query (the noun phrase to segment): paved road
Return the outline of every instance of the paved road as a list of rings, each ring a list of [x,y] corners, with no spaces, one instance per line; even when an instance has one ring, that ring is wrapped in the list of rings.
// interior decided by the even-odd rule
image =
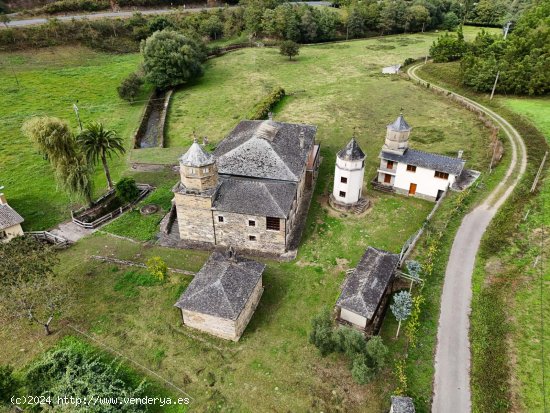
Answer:
[[[51,18],[55,17],[59,20],[64,21],[90,19],[113,18],[130,18],[136,11],[124,11],[114,12],[107,11],[103,12],[85,14],[63,15],[51,16]],[[48,18],[31,18],[29,19],[13,20],[7,24],[10,27],[22,27],[47,23]],[[140,10],[138,11],[144,15],[158,15],[171,13],[181,9],[175,9],[162,9]],[[333,3],[326,1],[306,1],[302,4],[307,4],[313,6],[329,6]],[[184,10],[187,12],[199,12],[203,10],[213,9],[206,7],[200,8],[188,8]],[[16,14],[10,15],[12,19],[16,19]],[[233,8],[238,6],[229,6]]]
[[[469,320],[472,292],[471,288],[472,274],[480,241],[488,225],[502,204],[512,192],[526,169],[527,161],[525,145],[520,135],[510,123],[488,108],[470,99],[462,98],[481,109],[506,133],[511,145],[512,159],[504,178],[482,204],[477,207],[464,218],[458,230],[452,246],[446,270],[442,295],[435,361],[434,395],[432,413],[471,413]],[[408,73],[411,79],[426,84],[415,73],[422,63],[409,68]],[[449,92],[448,90],[432,85],[431,87]]]

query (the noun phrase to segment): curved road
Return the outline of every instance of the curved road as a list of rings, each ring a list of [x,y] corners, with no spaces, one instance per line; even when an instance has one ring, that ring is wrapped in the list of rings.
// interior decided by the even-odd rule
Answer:
[[[435,361],[434,395],[432,407],[432,413],[471,413],[469,320],[472,291],[472,274],[480,241],[490,221],[511,193],[524,173],[527,165],[526,147],[521,136],[513,126],[494,111],[470,99],[440,87],[431,85],[431,87],[460,97],[480,109],[498,125],[505,133],[510,142],[512,159],[505,176],[484,202],[465,216],[458,230],[452,246],[446,270],[441,302]],[[425,85],[427,83],[416,74],[416,70],[424,63],[409,67],[408,74],[411,79]]]

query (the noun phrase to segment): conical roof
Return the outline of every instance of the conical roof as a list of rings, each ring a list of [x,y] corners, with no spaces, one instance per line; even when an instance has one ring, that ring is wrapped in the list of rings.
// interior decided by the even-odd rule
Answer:
[[[403,116],[403,114],[400,114],[398,118],[392,123],[387,126],[389,128],[394,131],[409,131],[412,129],[409,125],[405,120]]]
[[[348,144],[340,151],[339,151],[337,156],[342,160],[351,161],[363,160],[365,157],[364,153],[355,139],[356,138],[352,138]]]
[[[190,167],[200,167],[212,164],[215,162],[214,156],[203,149],[201,145],[200,146],[196,140],[194,142],[188,150],[180,159],[180,164]]]

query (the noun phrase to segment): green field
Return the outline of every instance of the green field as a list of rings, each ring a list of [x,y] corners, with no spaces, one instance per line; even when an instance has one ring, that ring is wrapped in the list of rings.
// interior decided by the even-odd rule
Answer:
[[[196,411],[314,411],[377,412],[386,410],[396,382],[392,371],[395,357],[405,353],[404,340],[393,340],[396,326],[390,315],[381,333],[392,351],[386,369],[367,387],[352,383],[346,360],[335,354],[323,359],[307,340],[312,316],[324,306],[333,306],[347,269],[355,265],[368,245],[396,252],[419,227],[434,204],[430,202],[366,190],[374,206],[362,218],[333,212],[326,206],[331,187],[335,153],[355,134],[367,155],[366,181],[375,175],[378,152],[383,142],[386,124],[394,120],[402,107],[413,128],[412,143],[413,147],[451,155],[463,148],[470,168],[487,170],[489,134],[472,115],[451,102],[398,77],[390,78],[379,74],[381,67],[424,54],[436,34],[419,34],[304,47],[296,61],[290,62],[272,48],[245,49],[208,61],[204,77],[176,93],[171,106],[167,150],[131,151],[129,160],[170,162],[190,141],[193,130],[215,143],[221,139],[272,86],[283,86],[290,95],[276,109],[275,119],[316,124],[323,158],[315,195],[297,259],[289,263],[269,262],[264,278],[265,293],[249,326],[239,343],[230,343],[186,329],[173,305],[191,278],[173,273],[164,285],[144,285],[136,272],[91,260],[90,255],[106,255],[143,262],[150,256],[160,255],[171,267],[197,271],[207,257],[206,252],[174,250],[117,238],[103,232],[84,239],[61,255],[60,275],[75,287],[75,304],[56,325],[58,333],[44,339],[34,327],[0,329],[0,358],[10,360],[20,368],[46,348],[52,347],[62,334],[74,334],[73,325],[185,389],[195,398]],[[94,115],[126,135],[129,141],[141,108],[120,103],[114,89],[119,80],[136,67],[138,56],[89,55],[95,66],[77,59],[68,52],[64,54],[68,66],[40,70],[25,60],[25,54],[10,55],[10,60],[26,83],[41,82],[57,73],[55,92],[59,101],[72,78],[70,93],[85,90],[96,99]],[[49,221],[37,214],[32,222],[38,226],[55,222],[64,216],[63,197],[39,192],[45,186],[55,187],[47,166],[18,133],[20,122],[12,122],[10,140],[3,143],[0,161],[6,151],[15,151],[41,165],[40,181],[32,181],[24,168],[15,169],[6,192],[23,214],[42,211],[38,206],[55,199],[59,208]],[[152,238],[155,226],[130,213],[102,230],[144,241]],[[177,175],[166,173],[138,173],[135,179],[159,185],[156,202],[166,208],[169,195],[167,188],[177,180]],[[56,106],[41,95],[34,101],[30,93],[19,92],[26,106],[20,108],[22,115]],[[431,358],[419,361],[423,377],[415,389],[428,401],[431,390]],[[439,277],[430,291],[435,301],[430,311],[430,321],[437,315]],[[39,54],[26,59],[42,59],[41,65],[61,66],[63,59],[46,59]],[[71,98],[65,99],[65,111],[56,112],[71,120]],[[125,158],[113,167],[118,175],[124,172]],[[32,193],[34,200],[25,207],[23,199]],[[68,75],[72,71],[79,74],[80,83]],[[81,97],[82,114],[90,116]],[[430,341],[420,354],[430,353]],[[412,368],[409,379],[414,383],[416,372]],[[87,72],[90,77],[86,86],[82,72]],[[103,72],[106,80],[92,81]],[[429,408],[424,400],[419,412]],[[19,165],[10,156],[12,169]],[[432,335],[433,323],[425,330]]]
[[[505,311],[493,313],[506,324],[501,340],[506,351],[500,368],[493,365],[492,371],[503,370],[497,375],[510,384],[506,390],[500,387],[495,389],[502,401],[515,411],[544,413],[542,368],[543,363],[547,372],[550,367],[550,357],[546,347],[544,361],[541,355],[541,322],[548,323],[550,296],[549,290],[550,274],[548,268],[547,244],[541,244],[543,234],[547,234],[550,223],[550,175],[548,171],[541,176],[538,195],[529,202],[518,206],[526,218],[519,223],[514,234],[506,234],[513,239],[512,245],[491,259],[479,259],[476,268],[474,286],[477,296],[489,280],[498,279],[502,287],[497,295],[503,302]],[[497,111],[501,108],[521,116],[519,122],[532,123],[550,143],[550,98],[509,97],[496,96],[492,103]],[[421,69],[422,76],[453,89],[463,91],[458,83],[459,75],[459,68],[457,63],[449,64],[430,64]],[[522,132],[530,151],[539,150],[543,153],[545,149],[533,147],[533,133],[516,123],[516,127]],[[481,324],[477,328],[486,330],[482,320],[487,318],[482,313],[488,308],[474,308],[474,314],[478,313]],[[474,357],[474,365],[478,362],[480,371],[487,368],[488,360],[479,361]],[[488,328],[483,340],[495,341]],[[550,334],[545,327],[544,340],[546,344],[550,339]],[[539,167],[539,163],[529,166],[534,174]],[[478,400],[488,399],[488,394],[478,394]],[[550,390],[546,386],[546,399],[550,399]],[[492,309],[494,305],[494,301],[487,303]]]

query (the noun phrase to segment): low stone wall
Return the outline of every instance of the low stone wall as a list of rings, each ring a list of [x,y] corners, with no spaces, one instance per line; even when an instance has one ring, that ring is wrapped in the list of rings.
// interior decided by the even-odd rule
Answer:
[[[158,147],[164,148],[165,130],[165,124],[169,107],[171,100],[172,95],[174,90],[170,89],[166,94],[164,100],[163,108],[160,116],[159,127],[158,125],[159,131],[159,143]]]

